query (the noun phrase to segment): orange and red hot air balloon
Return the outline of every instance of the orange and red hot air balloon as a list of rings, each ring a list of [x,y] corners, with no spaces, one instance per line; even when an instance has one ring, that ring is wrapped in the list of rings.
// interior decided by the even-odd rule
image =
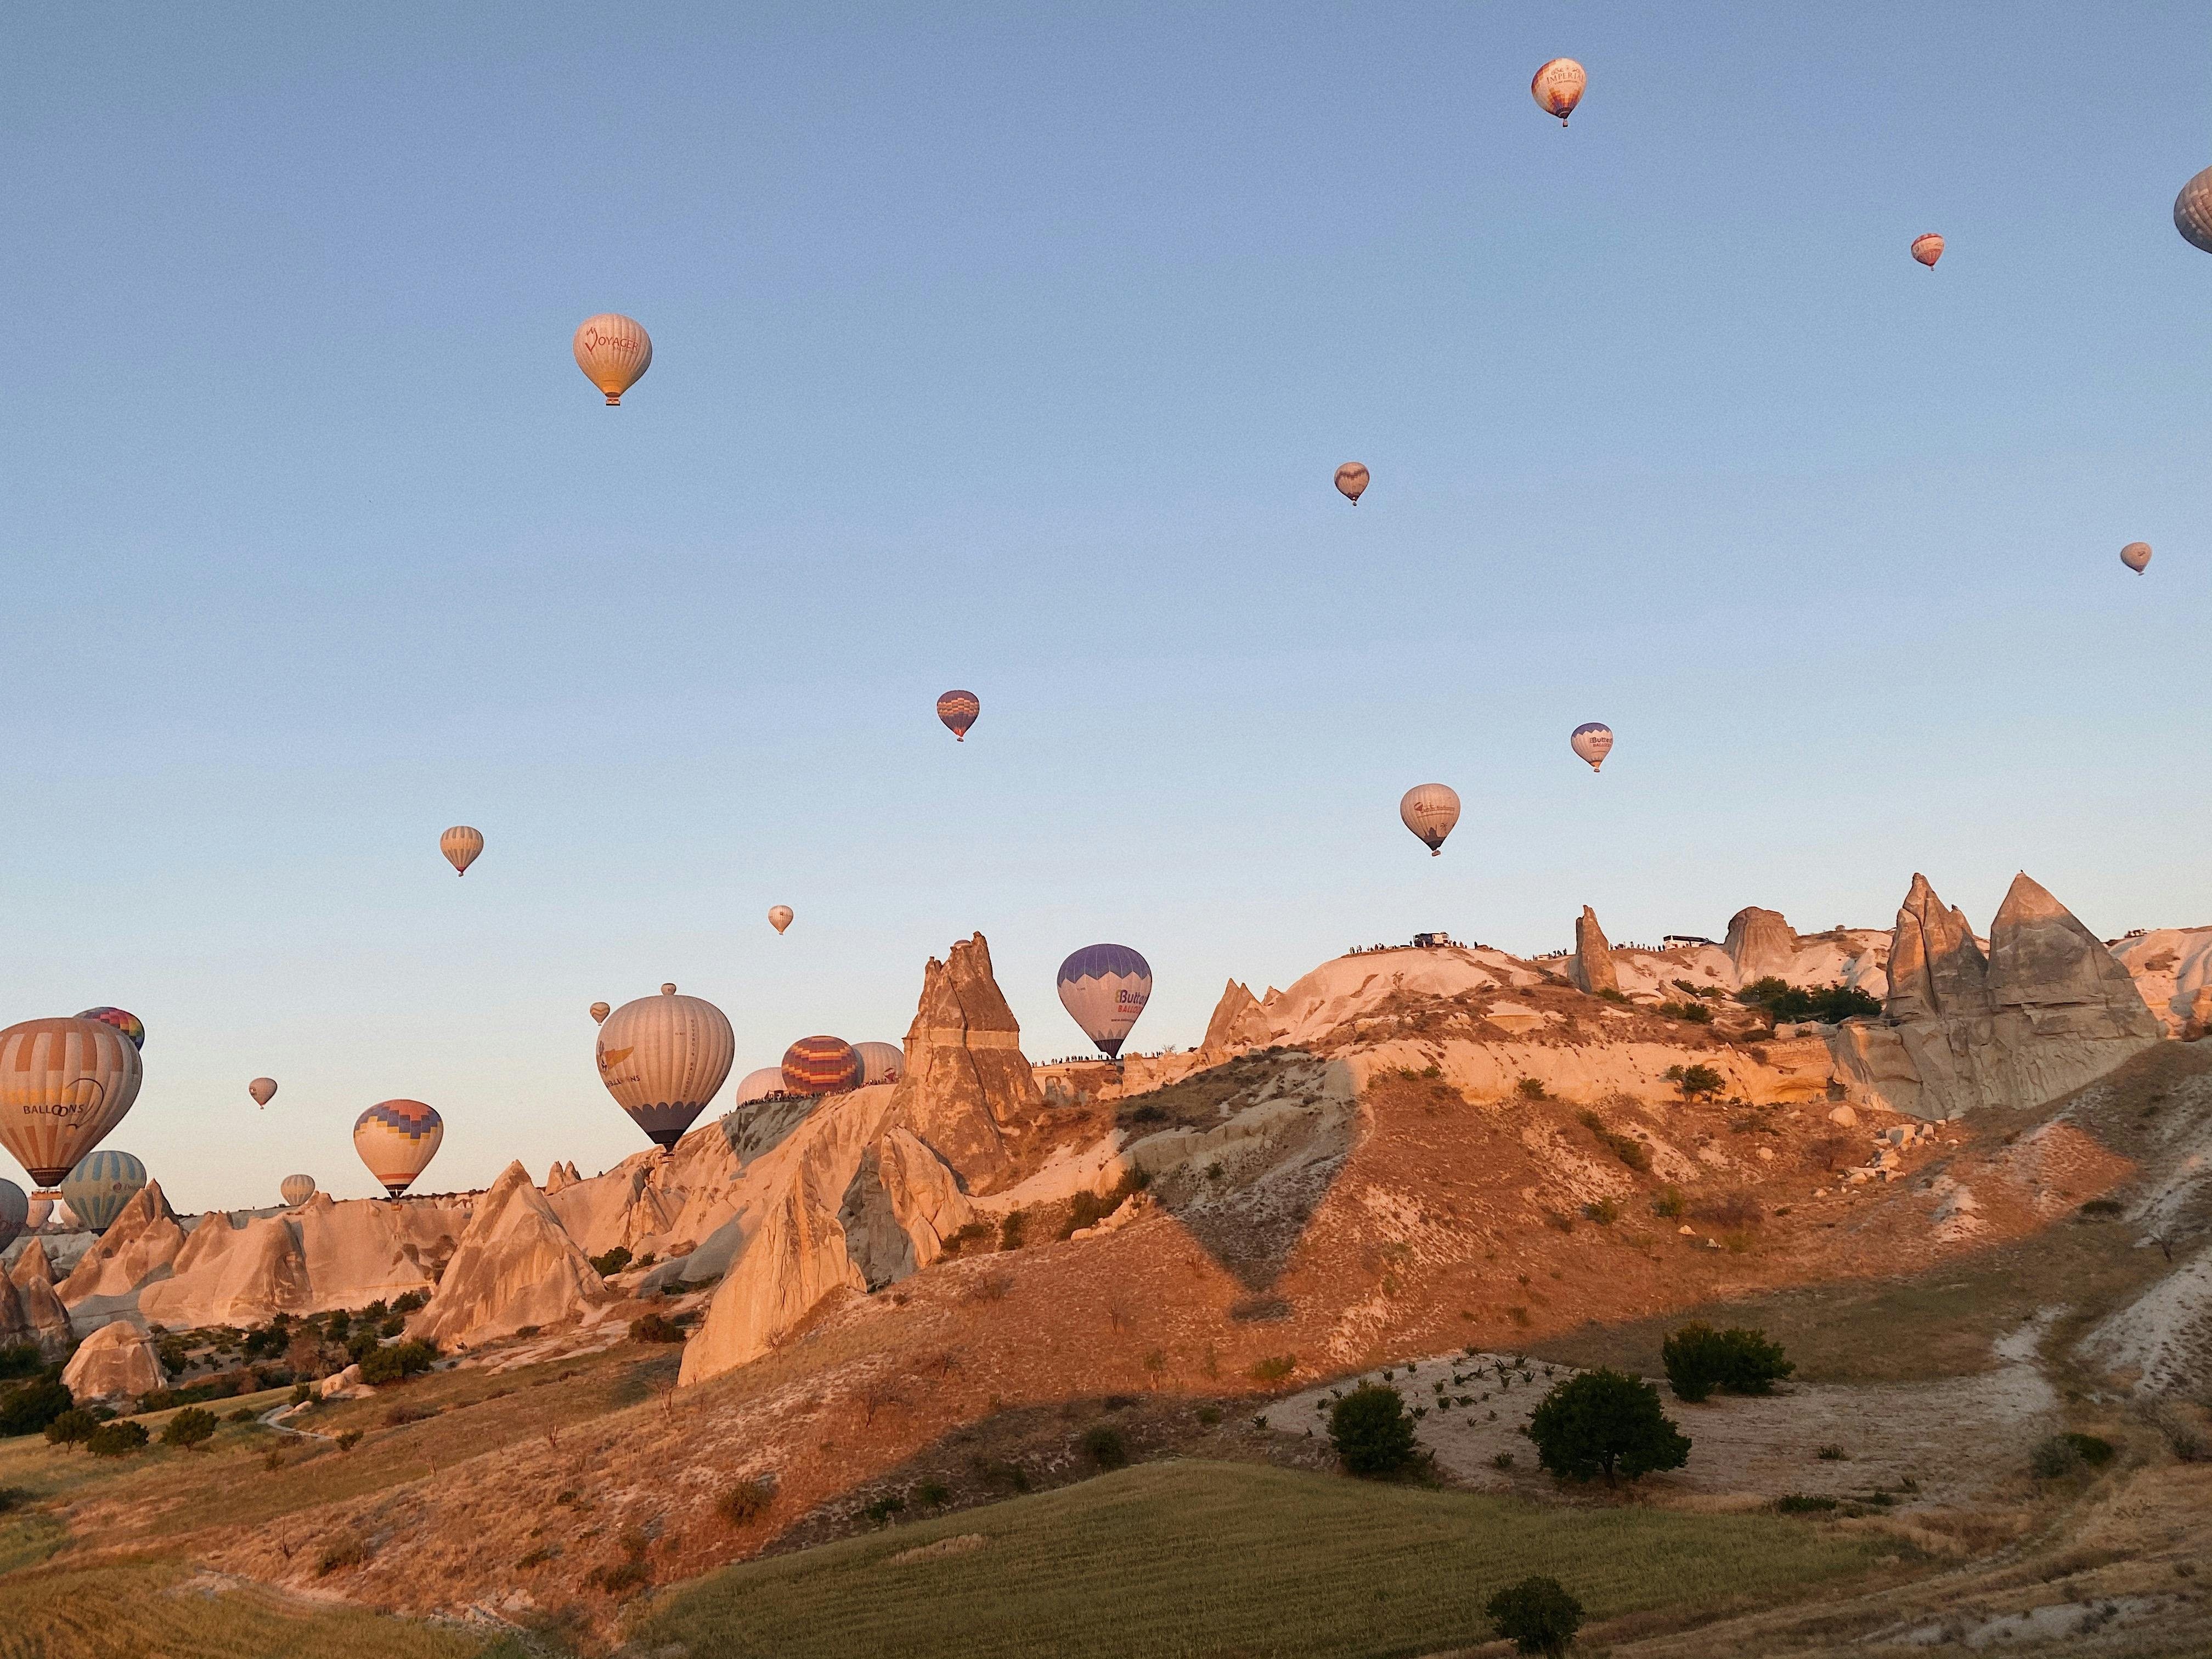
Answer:
[[[1370,482],[1370,469],[1363,464],[1349,461],[1338,467],[1334,476],[1334,483],[1339,491],[1355,506]]]
[[[1577,60],[1563,58],[1551,60],[1540,66],[1532,79],[1530,93],[1541,109],[1560,119],[1564,128],[1583,96],[1588,82],[1585,70]]]
[[[955,734],[956,740],[964,742],[965,732],[973,726],[980,714],[980,701],[974,692],[954,689],[945,693],[937,700],[937,713],[943,724]]]
[[[780,1067],[787,1090],[795,1095],[820,1096],[844,1092],[860,1087],[866,1073],[865,1060],[851,1044],[831,1036],[816,1036],[800,1039],[786,1051]]]
[[[1925,233],[1915,238],[1911,246],[1911,258],[1932,270],[1943,253],[1946,245],[1943,236],[1935,233]]]

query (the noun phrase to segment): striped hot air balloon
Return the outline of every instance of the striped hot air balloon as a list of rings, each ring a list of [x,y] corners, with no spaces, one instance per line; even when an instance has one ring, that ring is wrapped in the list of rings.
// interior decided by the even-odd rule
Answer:
[[[1925,233],[1915,238],[1911,246],[1911,252],[1913,258],[1932,270],[1945,251],[1945,239],[1936,233]]]
[[[465,876],[466,870],[483,852],[485,842],[482,833],[471,826],[457,825],[444,831],[440,839],[440,848],[442,854],[456,870],[457,875]]]
[[[787,1091],[781,1066],[766,1066],[749,1072],[740,1081],[734,1091],[733,1105],[741,1106]]]
[[[1335,486],[1355,507],[1370,481],[1370,469],[1363,464],[1348,462],[1339,466],[1334,476]]]
[[[653,350],[647,331],[634,319],[618,313],[602,313],[587,319],[577,330],[571,344],[576,362],[587,379],[604,393],[607,406],[619,406],[623,395],[648,370]]]
[[[672,1148],[715,1095],[728,1075],[735,1052],[734,1034],[727,1018],[717,1006],[700,998],[678,995],[674,983],[665,983],[659,996],[637,999],[614,1010],[599,1029],[596,1053],[600,1078],[618,1104],[657,1146]]]
[[[943,724],[954,733],[957,741],[964,742],[964,733],[974,726],[980,714],[980,701],[975,693],[963,690],[953,690],[942,694],[936,703],[938,715]]]
[[[142,1052],[145,1045],[146,1027],[137,1017],[125,1010],[110,1006],[100,1006],[80,1012],[76,1018],[97,1020],[112,1026],[129,1036],[134,1047]]]
[[[787,1091],[794,1094],[820,1096],[844,1092],[860,1086],[865,1073],[864,1061],[851,1044],[832,1036],[815,1036],[800,1039],[788,1048],[782,1058],[781,1071]]]
[[[358,1116],[352,1133],[356,1152],[371,1173],[395,1200],[410,1186],[434,1158],[442,1140],[443,1125],[440,1115],[427,1103],[408,1099],[391,1099],[369,1107]]]
[[[76,1218],[95,1234],[104,1233],[128,1203],[148,1184],[148,1171],[141,1160],[125,1152],[103,1149],[88,1156],[70,1170],[60,1184],[60,1192]]]
[[[863,1065],[862,1085],[897,1081],[904,1072],[904,1052],[901,1045],[880,1042],[865,1042],[854,1046]]]
[[[280,1185],[280,1194],[285,1206],[296,1208],[308,1202],[317,1191],[317,1183],[313,1176],[303,1174],[293,1174],[283,1178]]]
[[[137,1046],[114,1024],[84,1018],[28,1020],[0,1031],[0,1139],[43,1189],[50,1189],[101,1142],[131,1109],[143,1079],[143,1065]]]
[[[1057,989],[1064,1006],[1089,1037],[1107,1055],[1116,1059],[1128,1032],[1144,1010],[1152,989],[1152,970],[1142,955],[1125,945],[1102,943],[1082,948],[1067,957],[1058,971]]]

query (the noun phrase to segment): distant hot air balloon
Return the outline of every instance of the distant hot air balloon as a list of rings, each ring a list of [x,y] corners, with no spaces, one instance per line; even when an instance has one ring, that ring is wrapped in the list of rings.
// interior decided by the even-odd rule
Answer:
[[[1932,270],[1943,253],[1946,246],[1943,236],[1934,233],[1926,233],[1917,237],[1911,245],[1911,252],[1913,258]]]
[[[122,1151],[101,1150],[88,1156],[68,1171],[59,1188],[70,1210],[82,1224],[95,1234],[103,1234],[129,1202],[149,1183],[145,1165],[135,1157]]]
[[[596,1052],[600,1078],[617,1103],[657,1146],[672,1148],[726,1081],[734,1056],[735,1037],[728,1019],[715,1005],[696,997],[678,995],[673,983],[665,983],[659,996],[635,999],[614,1010],[599,1029]]]
[[[937,701],[937,713],[942,723],[955,734],[956,740],[964,742],[964,734],[975,723],[980,713],[980,700],[974,693],[963,690],[953,690],[944,693]]]
[[[865,1042],[854,1046],[863,1064],[863,1085],[897,1081],[905,1068],[902,1046],[882,1042]]]
[[[248,1086],[248,1092],[258,1106],[264,1108],[278,1090],[277,1083],[272,1079],[263,1077],[251,1080]]]
[[[24,1190],[11,1181],[0,1178],[0,1249],[3,1249],[24,1232],[29,1225],[30,1200]]]
[[[611,1005],[601,1000],[590,1005],[589,1012],[596,1024],[604,1024],[611,1012]]]
[[[100,1006],[80,1012],[76,1018],[97,1020],[112,1026],[128,1036],[135,1048],[142,1052],[145,1045],[146,1030],[143,1022],[136,1016],[123,1009],[108,1006]]]
[[[769,1066],[756,1069],[749,1073],[741,1079],[733,1093],[733,1105],[740,1106],[787,1091],[781,1066]]]
[[[138,1046],[112,1023],[81,1018],[33,1019],[0,1030],[0,1139],[42,1188],[50,1189],[107,1135],[130,1110],[143,1076]]]
[[[440,1115],[426,1103],[405,1098],[380,1102],[361,1113],[354,1127],[353,1139],[358,1156],[394,1200],[406,1190],[433,1159],[442,1139],[443,1126]]]
[[[1585,70],[1577,60],[1564,58],[1550,60],[1540,66],[1533,77],[1530,88],[1532,95],[1540,106],[1561,120],[1563,128],[1583,94],[1588,82]]]
[[[652,343],[645,329],[633,319],[617,313],[604,313],[587,319],[576,331],[572,345],[576,362],[587,379],[604,393],[608,406],[619,406],[622,397],[647,371],[652,361]]]
[[[441,851],[459,875],[465,876],[466,870],[484,849],[484,836],[473,827],[459,825],[447,829],[440,838]]]
[[[824,1035],[802,1038],[787,1048],[780,1067],[786,1091],[798,1095],[821,1096],[844,1092],[860,1086],[866,1065],[853,1046],[836,1037]]]
[[[2129,544],[2121,550],[2120,556],[2122,561],[2127,567],[2138,574],[2142,574],[2152,557],[2152,548],[2146,543],[2138,541]]]
[[[777,904],[770,908],[768,913],[768,919],[774,928],[781,936],[791,924],[794,917],[794,913],[789,905]]]
[[[1401,799],[1401,813],[1402,823],[1437,856],[1441,848],[1460,817],[1461,805],[1455,792],[1446,785],[1425,784],[1409,789]]]
[[[1339,467],[1334,475],[1335,487],[1355,506],[1370,483],[1370,477],[1369,470],[1364,465],[1348,461]]]
[[[1129,1031],[1146,1007],[1152,989],[1152,974],[1145,958],[1134,950],[1117,944],[1103,943],[1081,948],[1065,959],[1057,974],[1057,990],[1063,1006],[1086,1035],[1107,1056],[1116,1059]]]
[[[33,1196],[29,1200],[26,1226],[27,1230],[34,1232],[43,1229],[54,1212],[56,1200],[47,1196]]]
[[[1600,722],[1587,722],[1576,727],[1571,735],[1571,745],[1575,754],[1589,765],[1594,773],[1598,772],[1614,744],[1614,734],[1610,727]]]
[[[2173,222],[2178,231],[2187,242],[2203,252],[2212,252],[2212,167],[2209,167],[2189,179],[2177,196],[2173,208]]]
[[[280,1194],[286,1207],[296,1208],[308,1202],[317,1191],[317,1183],[313,1176],[303,1174],[293,1174],[283,1178],[280,1185]]]

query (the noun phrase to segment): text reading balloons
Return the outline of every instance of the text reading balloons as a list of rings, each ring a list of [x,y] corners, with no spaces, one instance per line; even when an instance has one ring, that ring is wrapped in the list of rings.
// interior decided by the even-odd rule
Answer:
[[[975,693],[963,690],[953,690],[944,693],[937,701],[937,713],[943,724],[955,734],[956,740],[964,742],[964,734],[975,723],[980,713],[980,701]]]
[[[143,1024],[137,1016],[123,1009],[109,1006],[101,1006],[81,1011],[76,1018],[96,1020],[112,1026],[129,1037],[134,1048],[143,1052],[146,1038],[146,1030]]]
[[[91,1154],[71,1169],[62,1182],[60,1190],[71,1212],[86,1228],[97,1234],[105,1232],[131,1199],[148,1185],[148,1172],[142,1161],[122,1151],[103,1150]]]
[[[727,1018],[714,1004],[696,997],[678,995],[673,983],[662,985],[660,995],[634,1000],[614,1010],[599,1029],[596,1059],[602,1080],[620,1107],[657,1146],[672,1148],[727,1079],[734,1055],[735,1036]]]
[[[1588,722],[1576,727],[1571,736],[1571,745],[1577,755],[1597,772],[1613,745],[1614,735],[1610,727],[1600,722]]]
[[[0,1178],[0,1249],[3,1249],[22,1234],[28,1225],[31,1204],[27,1194],[13,1182]]]
[[[51,1188],[109,1133],[131,1108],[143,1076],[139,1048],[117,1026],[98,1020],[79,1018],[33,1019],[0,1030],[0,1141],[43,1188]]]
[[[623,394],[640,380],[650,366],[653,353],[651,340],[645,329],[633,319],[617,313],[603,313],[586,319],[577,330],[572,344],[575,361],[586,377],[604,394],[608,406],[619,406]]]
[[[860,1055],[851,1045],[833,1036],[819,1035],[799,1039],[786,1051],[780,1067],[786,1091],[798,1095],[821,1096],[847,1091],[860,1087],[866,1069]]]
[[[466,870],[481,854],[484,847],[484,836],[474,828],[459,824],[447,830],[440,838],[440,850],[459,875],[465,876]]]
[[[293,1174],[283,1178],[280,1185],[280,1196],[287,1207],[297,1208],[313,1198],[317,1189],[317,1183],[313,1176],[303,1174]]]
[[[1334,477],[1335,488],[1355,506],[1370,483],[1370,471],[1364,464],[1348,462],[1337,468]]]
[[[405,1098],[380,1102],[361,1113],[353,1130],[354,1145],[362,1162],[393,1199],[407,1189],[433,1159],[442,1139],[443,1126],[440,1115],[426,1103]]]
[[[756,1069],[747,1073],[738,1085],[733,1093],[733,1104],[740,1106],[787,1091],[780,1066]]]
[[[611,1005],[602,1000],[594,1002],[590,1005],[589,1012],[595,1024],[604,1024],[611,1012]]]
[[[2121,550],[2120,558],[2128,568],[2138,574],[2142,574],[2152,557],[2152,548],[2146,543],[2137,541],[2129,544]]]
[[[1911,245],[1911,258],[1932,270],[1944,252],[1945,241],[1942,235],[1933,233],[1926,233],[1917,237]]]
[[[1065,959],[1057,974],[1057,989],[1063,1006],[1090,1039],[1109,1057],[1116,1058],[1127,1034],[1146,1007],[1152,989],[1152,973],[1142,955],[1124,945],[1102,943],[1081,948]]]
[[[880,1042],[865,1042],[855,1045],[855,1051],[862,1061],[864,1069],[862,1082],[864,1085],[897,1081],[905,1068],[902,1046]]]
[[[2209,167],[2190,179],[2175,198],[2172,221],[2182,237],[2199,250],[2212,253],[2212,167]]]
[[[1541,109],[1560,119],[1564,127],[1583,96],[1587,84],[1586,70],[1576,59],[1559,58],[1543,64],[1532,78],[1530,93]]]
[[[264,1108],[279,1090],[275,1079],[264,1077],[253,1079],[248,1085],[248,1091],[258,1107]]]
[[[1461,803],[1454,789],[1441,784],[1423,784],[1408,790],[1401,800],[1401,822],[1436,855],[1439,855],[1441,848],[1460,817]]]
[[[787,905],[779,904],[770,908],[768,913],[768,919],[774,928],[781,936],[791,924],[794,916],[792,908]]]

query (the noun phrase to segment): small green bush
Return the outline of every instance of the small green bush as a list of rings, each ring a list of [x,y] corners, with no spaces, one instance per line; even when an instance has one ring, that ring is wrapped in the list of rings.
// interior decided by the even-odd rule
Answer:
[[[1645,1473],[1680,1468],[1686,1462],[1692,1443],[1663,1413],[1656,1389],[1651,1384],[1607,1369],[1598,1369],[1554,1385],[1533,1413],[1527,1431],[1538,1448],[1541,1466],[1562,1479],[1587,1480],[1601,1473],[1610,1485],[1617,1471],[1632,1480]]]
[[[100,1424],[85,1440],[86,1450],[97,1456],[124,1456],[140,1450],[148,1443],[149,1435],[143,1425],[132,1420],[119,1420]]]
[[[1012,1251],[1023,1248],[1029,1218],[1027,1212],[1020,1208],[1008,1212],[1001,1220],[1000,1230],[1000,1246],[1002,1250]]]
[[[309,1403],[314,1396],[314,1391],[309,1383],[302,1382],[294,1385],[289,1403],[295,1407]]]
[[[1223,1413],[1219,1407],[1210,1406],[1202,1406],[1195,1412],[1196,1418],[1200,1425],[1209,1427],[1218,1425],[1223,1419]]]
[[[1601,1225],[1609,1226],[1619,1219],[1620,1207],[1616,1200],[1609,1196],[1596,1202],[1584,1206],[1583,1212],[1585,1218]]]
[[[1781,1514],[1808,1514],[1833,1511],[1838,1506],[1838,1499],[1827,1496],[1797,1494],[1786,1494],[1776,1501],[1775,1509]]]
[[[1680,1217],[1686,1210],[1686,1200],[1678,1187],[1669,1185],[1663,1188],[1651,1200],[1651,1209],[1655,1214],[1663,1218],[1673,1219]]]
[[[1598,999],[1619,1005],[1627,1005],[1631,1000],[1616,988],[1608,987],[1601,988],[1595,994]]]
[[[685,1340],[684,1331],[665,1316],[658,1313],[648,1313],[629,1322],[630,1340],[641,1343],[680,1343]]]
[[[359,1443],[363,1437],[363,1431],[358,1429],[349,1429],[342,1431],[334,1437],[335,1443],[341,1451],[349,1451]]]
[[[1863,990],[1835,983],[1812,988],[1791,987],[1777,976],[1765,976],[1735,993],[1738,1002],[1760,1010],[1774,1021],[1818,1021],[1834,1024],[1848,1018],[1880,1017],[1883,1011],[1881,1002]]]
[[[611,1277],[629,1267],[633,1260],[632,1252],[627,1247],[617,1246],[600,1255],[589,1258],[592,1267],[604,1277]]]
[[[726,1492],[717,1502],[717,1510],[726,1522],[733,1526],[746,1525],[765,1514],[773,1503],[775,1493],[774,1484],[766,1479],[756,1478],[738,1482]]]
[[[1741,1395],[1765,1395],[1795,1370],[1780,1346],[1768,1340],[1762,1331],[1739,1328],[1719,1332],[1701,1322],[1692,1322],[1668,1336],[1662,1343],[1662,1360],[1671,1387],[1679,1399],[1693,1403],[1705,1400],[1716,1389]]]
[[[971,1221],[944,1240],[941,1253],[945,1257],[957,1256],[969,1247],[981,1243],[989,1239],[993,1231],[987,1222]]]
[[[1495,1594],[1485,1608],[1499,1638],[1512,1641],[1520,1654],[1558,1656],[1565,1654],[1582,1623],[1583,1606],[1553,1577],[1533,1575]]]
[[[376,1347],[361,1362],[363,1382],[378,1386],[397,1382],[431,1370],[435,1363],[436,1351],[430,1344],[416,1340],[387,1346]]]
[[[1263,1383],[1277,1382],[1289,1377],[1295,1370],[1297,1363],[1295,1355],[1285,1354],[1265,1358],[1255,1362],[1249,1369],[1248,1374],[1253,1381]]]
[[[1123,1467],[1130,1461],[1125,1440],[1118,1430],[1109,1425],[1101,1425],[1090,1429],[1083,1437],[1081,1444],[1084,1454],[1101,1470],[1109,1470]]]
[[[1665,1080],[1674,1082],[1686,1101],[1717,1096],[1725,1085],[1725,1079],[1722,1073],[1710,1066],[1699,1064],[1687,1066],[1676,1066],[1668,1067],[1662,1076]]]
[[[1547,1098],[1546,1085],[1538,1079],[1524,1076],[1519,1079],[1516,1086],[1517,1091],[1522,1097],[1531,1101],[1540,1101]]]
[[[258,1414],[252,1407],[240,1407],[226,1414],[223,1421],[236,1425],[249,1424],[257,1420]]]
[[[173,1415],[161,1435],[161,1444],[192,1449],[201,1447],[216,1433],[218,1425],[215,1414],[199,1407],[189,1407]]]
[[[2085,1433],[2068,1432],[2062,1437],[2074,1449],[2083,1463],[2093,1468],[2100,1468],[2111,1462],[2115,1455],[2115,1449],[2110,1442],[2100,1437]]]
[[[1658,1012],[1663,1017],[1686,1023],[1708,1025],[1713,1019],[1713,1010],[1701,1003],[1686,1003],[1666,1001],[1659,1005]]]
[[[0,1380],[14,1380],[34,1376],[46,1368],[46,1362],[35,1344],[21,1343],[0,1346]]]
[[[1346,1471],[1358,1477],[1383,1478],[1400,1474],[1416,1461],[1415,1425],[1395,1389],[1381,1384],[1362,1383],[1335,1402],[1329,1413],[1329,1437]]]
[[[396,1298],[392,1304],[392,1312],[404,1316],[418,1310],[427,1304],[427,1298],[422,1292],[410,1291]]]
[[[319,1576],[327,1576],[335,1571],[361,1565],[368,1559],[368,1552],[364,1543],[356,1536],[346,1534],[331,1540],[324,1549],[319,1559]]]
[[[915,1500],[927,1507],[939,1508],[950,1502],[952,1496],[951,1489],[941,1480],[930,1479],[921,1481],[915,1489]]]
[[[0,1436],[13,1437],[42,1432],[48,1424],[76,1406],[69,1389],[59,1381],[58,1368],[52,1368],[37,1378],[17,1384],[0,1398]]]
[[[99,1425],[99,1421],[87,1410],[74,1407],[58,1415],[46,1425],[43,1433],[48,1443],[55,1444],[80,1444],[86,1441]]]
[[[2124,1207],[2119,1201],[2108,1198],[2099,1198],[2085,1201],[2079,1207],[2079,1212],[2084,1218],[2106,1218],[2119,1216]]]
[[[863,1515],[880,1526],[888,1524],[894,1516],[904,1510],[905,1503],[903,1497],[898,1494],[884,1494],[863,1507]]]

